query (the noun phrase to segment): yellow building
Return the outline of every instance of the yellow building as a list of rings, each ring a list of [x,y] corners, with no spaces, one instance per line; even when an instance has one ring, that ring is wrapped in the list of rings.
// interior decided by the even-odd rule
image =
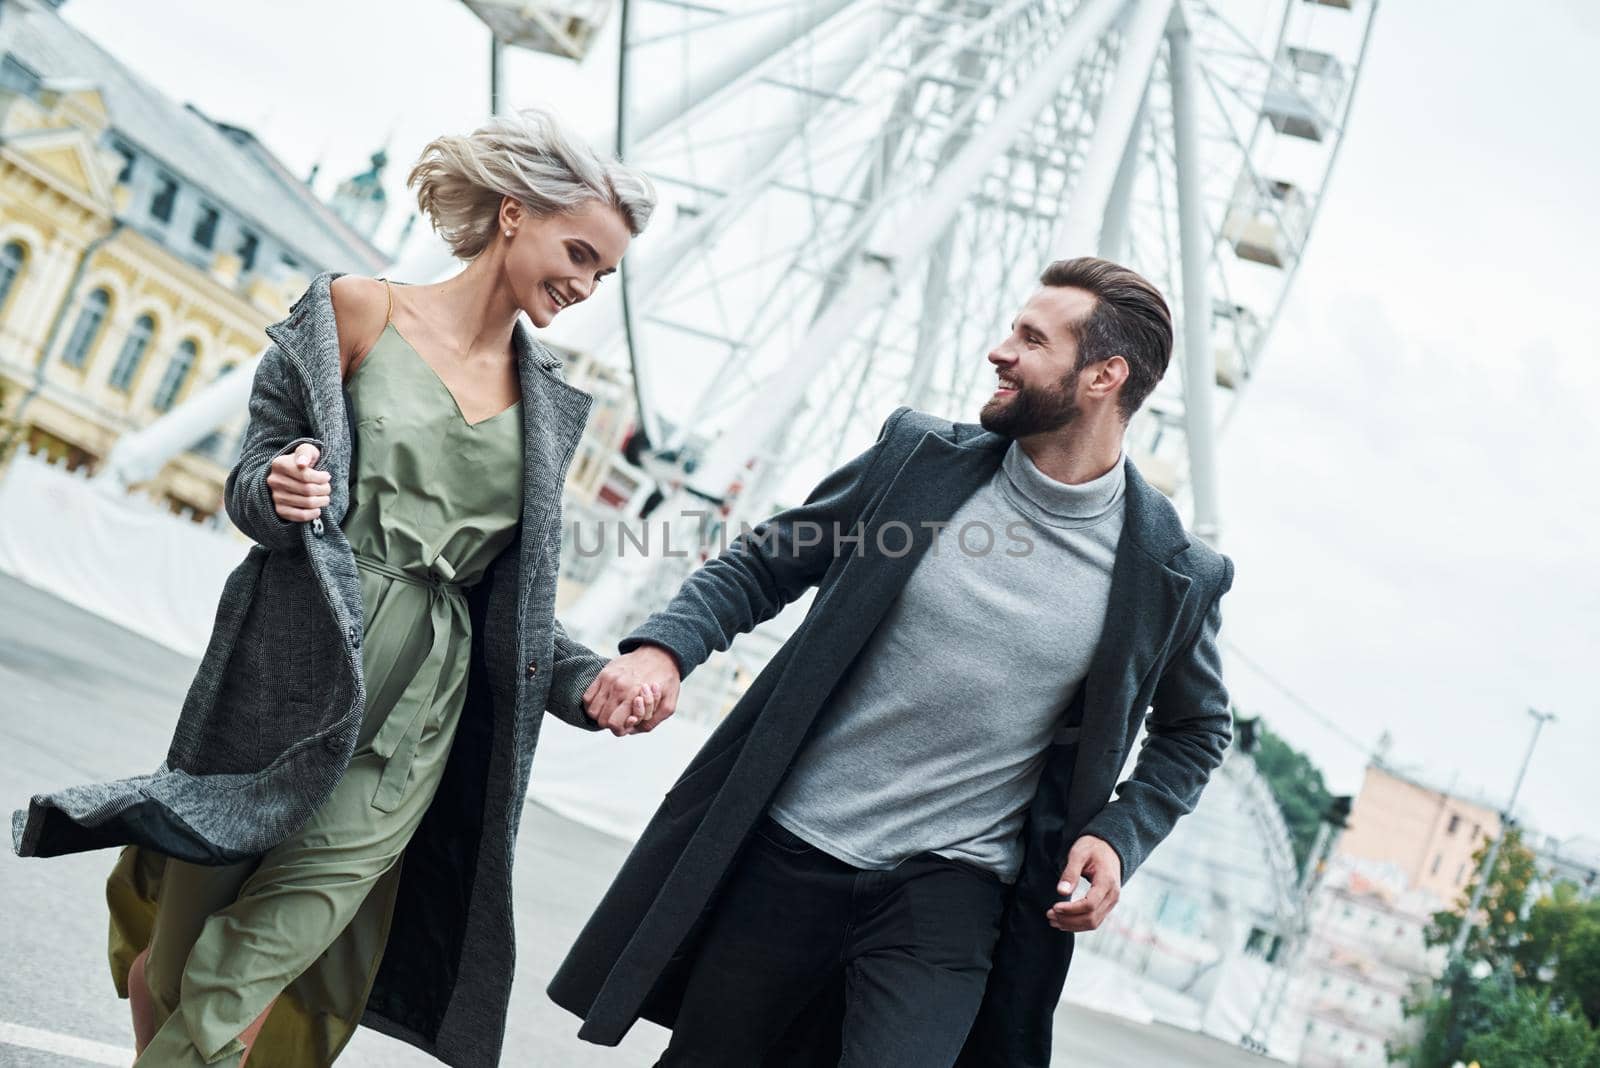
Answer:
[[[19,446],[93,469],[120,435],[146,425],[265,345],[263,327],[281,317],[314,272],[327,269],[378,273],[388,259],[247,132],[169,100],[57,15],[45,0],[9,0],[0,7],[0,464]],[[215,512],[246,416],[245,412],[171,461],[141,490],[204,518]]]

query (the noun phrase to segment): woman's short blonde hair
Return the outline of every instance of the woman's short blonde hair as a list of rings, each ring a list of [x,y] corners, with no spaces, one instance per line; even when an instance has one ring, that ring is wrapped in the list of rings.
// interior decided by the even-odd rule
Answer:
[[[573,134],[550,112],[532,107],[494,118],[469,135],[444,135],[427,144],[406,182],[416,188],[419,207],[459,259],[470,260],[487,248],[495,234],[502,197],[512,196],[538,217],[571,211],[597,199],[616,209],[633,235],[643,232],[657,200],[654,186],[643,172],[600,155]]]

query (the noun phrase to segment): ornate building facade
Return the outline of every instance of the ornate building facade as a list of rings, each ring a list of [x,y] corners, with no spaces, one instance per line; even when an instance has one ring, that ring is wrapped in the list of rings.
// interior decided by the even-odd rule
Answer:
[[[281,317],[313,273],[326,269],[379,273],[389,258],[325,204],[246,130],[210,119],[195,107],[171,101],[60,17],[45,0],[7,0],[0,4],[0,464],[19,446],[92,470],[121,435],[146,425],[263,347],[263,327]],[[213,515],[245,421],[245,412],[172,460],[140,490],[200,519]]]

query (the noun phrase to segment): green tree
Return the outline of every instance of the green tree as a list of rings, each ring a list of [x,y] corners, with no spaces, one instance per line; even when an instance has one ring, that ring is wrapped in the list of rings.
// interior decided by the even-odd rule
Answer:
[[[1515,951],[1515,970],[1518,977],[1533,982],[1543,982],[1542,973],[1547,969],[1552,969],[1573,929],[1583,920],[1587,911],[1600,905],[1592,906],[1580,899],[1578,887],[1569,881],[1562,881],[1555,886],[1552,892],[1535,903],[1530,911],[1522,938]]]
[[[1600,1027],[1600,900],[1583,900],[1576,884],[1563,880],[1547,895],[1532,905],[1521,941],[1515,948],[1515,969],[1519,978],[1535,989],[1550,989],[1561,1004],[1581,1011],[1592,1026]]]
[[[1525,988],[1512,990],[1495,1004],[1479,1030],[1466,1040],[1462,1052],[1463,1060],[1475,1061],[1489,1068],[1502,1065],[1520,1068],[1600,1068],[1600,1038],[1582,1016],[1559,1010],[1552,1004],[1550,995]]]
[[[1253,755],[1256,766],[1271,788],[1289,830],[1297,866],[1302,871],[1315,839],[1318,827],[1333,797],[1325,786],[1321,772],[1306,755],[1295,749],[1267,728],[1263,722],[1257,726],[1257,747]]]
[[[1493,970],[1510,969],[1516,974],[1516,948],[1522,936],[1529,889],[1536,873],[1534,855],[1523,843],[1520,829],[1512,827],[1505,831],[1502,846],[1466,945],[1465,956],[1466,961],[1486,961]],[[1479,881],[1484,860],[1491,843],[1487,841],[1474,853],[1473,862],[1475,874],[1463,890],[1453,910],[1437,911],[1423,933],[1428,946],[1448,945],[1453,942]]]
[[[1508,830],[1462,959],[1451,961],[1440,981],[1407,1001],[1406,1014],[1421,1024],[1415,1042],[1389,1051],[1393,1059],[1412,1068],[1445,1068],[1458,1062],[1478,1062],[1485,1068],[1600,1068],[1600,901],[1583,901],[1576,886],[1566,882],[1526,907],[1536,862],[1515,828]],[[1435,913],[1424,934],[1429,946],[1446,946],[1454,940],[1477,883],[1476,875],[1451,910]],[[1492,971],[1484,978],[1472,979],[1472,970],[1486,963]],[[1474,858],[1481,870],[1487,845]]]
[[[1591,1026],[1600,1027],[1600,918],[1596,917],[1596,903],[1591,902],[1588,910],[1574,927],[1562,946],[1555,965],[1553,990],[1562,1003],[1583,1014]]]

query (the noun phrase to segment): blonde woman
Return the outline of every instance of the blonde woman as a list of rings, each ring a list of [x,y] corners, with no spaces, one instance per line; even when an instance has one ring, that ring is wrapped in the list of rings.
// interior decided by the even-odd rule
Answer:
[[[498,1064],[514,960],[510,871],[529,767],[544,711],[589,730],[616,718],[618,735],[654,713],[657,691],[637,684],[591,718],[582,697],[607,660],[568,637],[554,615],[562,483],[592,399],[561,380],[559,362],[520,321],[543,327],[602,284],[651,215],[655,192],[642,173],[596,156],[545,113],[530,110],[429,144],[409,176],[422,210],[467,267],[431,286],[323,273],[268,335],[272,341],[255,374],[243,451],[224,488],[228,515],[258,542],[225,584],[210,644],[187,696],[167,759],[152,775],[40,796],[14,820],[18,853],[46,855],[125,845],[108,885],[113,980],[132,1005],[139,1066],[243,1065],[294,1068],[331,1064],[362,1022],[458,1065]]]

